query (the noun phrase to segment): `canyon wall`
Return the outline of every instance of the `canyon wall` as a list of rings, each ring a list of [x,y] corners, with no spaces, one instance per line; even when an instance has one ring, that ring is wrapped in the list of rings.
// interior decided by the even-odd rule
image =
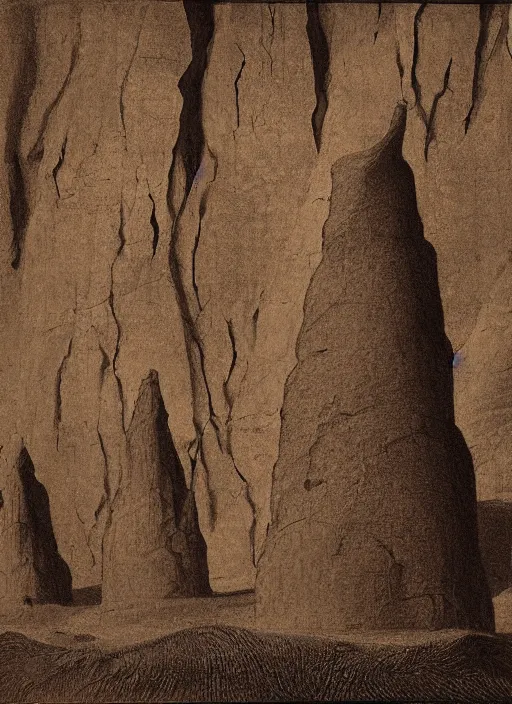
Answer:
[[[149,494],[160,465],[133,460],[133,431],[144,382],[154,371],[179,470],[193,496],[186,534],[197,543],[196,519],[207,548],[209,583],[214,592],[252,589],[269,521],[272,472],[277,461],[285,381],[295,365],[306,290],[321,259],[323,229],[329,214],[333,165],[343,156],[373,147],[386,134],[397,103],[405,103],[408,113],[402,154],[412,169],[425,238],[435,248],[446,330],[454,350],[455,415],[474,459],[478,499],[485,502],[512,502],[509,390],[512,386],[510,239],[512,215],[510,149],[512,66],[507,5],[281,3],[119,2],[4,3],[0,11],[0,234],[0,490],[12,513],[0,522],[0,571],[10,574],[11,523],[24,520],[24,508],[15,508],[20,485],[12,477],[24,447],[49,500],[52,529],[61,559],[69,566],[75,589],[115,581],[116,560],[103,558],[109,527],[115,515],[114,499],[132,479],[121,530],[137,532]],[[152,518],[164,545],[172,545],[178,519],[158,525],[157,511]],[[204,590],[203,564],[191,582]],[[133,559],[121,574],[141,569]]]

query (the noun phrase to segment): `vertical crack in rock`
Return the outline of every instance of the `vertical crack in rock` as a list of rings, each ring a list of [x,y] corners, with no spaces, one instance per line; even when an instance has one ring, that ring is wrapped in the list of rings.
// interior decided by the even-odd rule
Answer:
[[[237,351],[232,319],[226,321],[228,333],[232,349],[232,361],[225,380],[223,384],[225,397],[229,407],[229,417],[231,416],[233,397],[229,390],[229,385],[233,371],[234,371],[237,361]]]
[[[450,58],[444,76],[443,85],[441,89],[435,94],[426,126],[426,131],[424,151],[424,155],[425,161],[428,161],[428,152],[430,144],[435,138],[435,120],[438,104],[441,99],[449,88],[449,81],[453,58]]]
[[[484,55],[489,39],[489,31],[491,18],[494,8],[494,4],[480,4],[479,19],[480,25],[477,43],[475,50],[474,68],[472,90],[471,105],[464,122],[465,126],[465,133],[467,133],[471,124],[472,120],[476,117],[482,97],[484,77],[490,55],[484,59]]]
[[[270,61],[270,74],[272,78],[273,72],[273,65],[272,48],[274,40],[275,30],[275,13],[276,9],[274,3],[269,2],[267,6],[270,15],[271,23],[271,28],[270,43],[269,47],[267,51]]]
[[[199,208],[199,220],[197,230],[195,235],[193,247],[191,255],[191,268],[192,284],[197,303],[198,311],[201,312],[203,308],[201,303],[198,284],[196,274],[196,268],[197,254],[200,242],[201,236],[202,222],[206,212],[206,191],[200,201]]]
[[[137,35],[135,46],[121,84],[119,102],[119,110],[123,134],[126,139],[125,108],[124,97],[130,73],[138,51],[141,36],[148,10],[149,6],[149,2],[145,7],[141,8],[141,17],[140,26]]]
[[[374,33],[374,39],[373,43],[375,44],[378,36],[379,28],[379,24],[382,12],[382,3],[378,2],[380,3],[377,3],[377,14],[376,25],[376,29]]]
[[[244,69],[246,64],[246,59],[245,55],[240,46],[237,43],[236,45],[242,56],[240,68],[235,78],[234,84],[235,98],[236,107],[237,123],[237,129],[240,125],[240,118],[239,95],[239,89],[238,85],[242,75]]]
[[[192,59],[187,69],[181,78],[178,84],[183,100],[183,104],[180,119],[180,127],[179,134],[173,155],[169,176],[169,187],[172,184],[177,153],[182,157],[186,178],[186,197],[189,193],[195,176],[200,164],[204,145],[204,133],[202,121],[202,85],[208,58],[208,49],[214,30],[214,12],[212,4],[188,0],[184,0],[184,6],[190,30]]]
[[[58,199],[60,199],[60,192],[58,184],[58,174],[64,162],[65,155],[66,151],[67,141],[67,136],[66,134],[61,150],[58,161],[52,171],[52,174],[57,194]]]
[[[209,184],[206,185],[199,204],[199,223],[191,254],[193,294],[195,301],[189,299],[177,249],[177,240],[180,220],[188,201],[188,197],[206,150],[209,157],[214,163],[213,182],[217,173],[217,158],[205,143],[203,124],[202,86],[207,64],[209,48],[214,31],[214,14],[213,5],[209,3],[192,2],[185,0],[184,5],[190,30],[192,57],[190,64],[178,83],[183,98],[179,134],[172,156],[167,197],[169,211],[173,216],[173,187],[176,165],[181,160],[185,173],[185,194],[178,212],[173,221],[169,252],[169,265],[183,322],[187,354],[193,389],[197,383],[203,386],[207,397],[209,420],[214,430],[218,444],[222,447],[219,429],[215,419],[212,399],[206,376],[204,353],[196,325],[197,314],[202,310],[195,274],[196,256],[201,234],[201,223],[205,213],[207,195]],[[199,456],[206,468],[202,438],[208,423],[201,422],[197,416],[194,398],[194,423],[197,441],[193,443],[194,455],[190,454],[193,487],[195,483],[197,462]],[[209,478],[207,472],[205,477],[210,506],[209,515],[210,527],[213,531],[217,516],[216,499],[209,486]]]
[[[152,251],[152,258],[154,258],[158,247],[160,230],[158,222],[156,216],[156,207],[154,199],[151,193],[147,193],[152,204],[152,209],[150,219],[150,224],[152,228],[153,232]]]
[[[74,40],[71,52],[69,68],[62,84],[56,96],[44,111],[37,138],[33,146],[30,150],[27,159],[31,163],[42,160],[44,152],[44,138],[51,116],[58,108],[75,71],[78,64],[81,43],[82,39],[81,18],[82,7],[77,6],[76,10],[77,14]]]
[[[59,554],[52,525],[49,500],[45,487],[37,480],[33,463],[27,450],[23,445],[14,466],[8,474],[4,490],[6,501],[3,527],[5,544],[7,551],[4,557],[6,566],[6,600],[16,603],[49,603],[70,604],[72,600],[70,569]]]
[[[403,79],[405,71],[402,61],[400,50],[400,45],[398,39],[396,41],[396,63],[399,75],[400,81],[400,86],[402,98],[405,102],[407,102],[404,96],[403,83]]]
[[[512,3],[509,8],[508,17],[508,24],[506,40],[506,44],[508,52],[512,59]]]
[[[7,131],[4,156],[5,161],[8,166],[8,187],[12,234],[11,249],[12,256],[11,265],[16,271],[20,266],[26,229],[29,216],[29,208],[21,149],[21,134],[30,99],[35,86],[37,74],[37,57],[36,30],[38,13],[35,7],[24,6],[13,8],[12,21],[21,23],[18,30],[23,36],[21,55],[17,61],[17,72],[9,99],[6,123]]]
[[[307,2],[307,32],[310,48],[315,84],[316,105],[312,114],[312,127],[317,151],[320,151],[322,130],[323,124],[328,106],[327,92],[330,60],[329,48],[319,13],[318,2]]]
[[[454,420],[451,350],[445,334],[435,252],[425,238],[417,206],[414,176],[402,153],[407,114],[405,103],[398,105],[386,137],[370,149],[340,158],[333,166],[330,208],[323,234],[322,259],[311,280],[304,303],[304,319],[296,347],[297,365],[286,381],[278,459],[273,474],[270,529],[258,569],[256,595],[258,627],[276,630],[338,632],[349,629],[417,629],[464,628],[494,630],[492,603],[478,549],[475,482],[471,455]]]
[[[124,249],[126,240],[124,232],[125,222],[123,195],[121,192],[118,238],[119,242],[116,254],[112,261],[110,269],[110,288],[108,300],[112,317],[116,326],[116,335],[115,350],[112,359],[112,368],[118,389],[122,412],[122,420],[124,428],[124,400],[122,384],[117,367],[117,362],[120,350],[122,332],[115,308],[114,295],[114,271],[115,265]]]
[[[126,603],[132,600],[160,599],[175,596],[204,596],[210,593],[206,556],[206,547],[199,528],[193,492],[187,488],[184,472],[169,429],[167,412],[162,399],[157,371],[151,370],[141,384],[133,415],[127,433],[129,465],[116,500],[112,504],[111,519],[105,544],[105,555],[103,593],[105,601]],[[145,516],[143,522],[136,521],[139,515]]]
[[[421,87],[416,74],[419,58],[419,30],[422,17],[428,3],[422,3],[415,15],[414,19],[413,38],[413,53],[411,69],[411,84],[416,102],[416,107],[426,128],[428,121],[427,116],[421,101]]]
[[[96,430],[100,448],[104,463],[104,469],[103,484],[104,496],[98,508],[95,512],[95,518],[97,519],[105,501],[110,503],[111,495],[110,482],[108,473],[109,467],[108,458],[102,435],[100,431],[100,412],[98,412],[98,416]],[[102,355],[102,359],[100,369],[100,381],[99,385],[100,393],[100,400],[105,377],[105,374],[110,365],[110,359],[100,342],[99,344],[99,348]]]
[[[62,403],[61,388],[63,377],[67,364],[72,352],[73,337],[71,337],[69,341],[68,348],[57,371],[56,380],[55,405],[54,418],[54,427],[57,432],[56,445],[57,451],[59,448],[60,430],[60,426],[62,418]]]

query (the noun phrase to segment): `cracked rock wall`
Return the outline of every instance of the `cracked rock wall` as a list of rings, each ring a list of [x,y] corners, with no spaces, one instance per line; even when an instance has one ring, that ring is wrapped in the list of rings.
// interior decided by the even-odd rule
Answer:
[[[156,371],[172,439],[188,485],[195,492],[199,525],[207,545],[210,585],[215,592],[252,588],[268,525],[272,469],[277,460],[284,384],[293,367],[305,293],[321,257],[322,230],[329,213],[332,165],[342,156],[374,146],[386,133],[397,102],[406,100],[408,113],[403,153],[414,172],[418,204],[427,237],[436,249],[447,333],[456,352],[455,414],[474,457],[479,499],[510,501],[509,390],[512,379],[508,337],[511,199],[509,134],[511,97],[508,5],[486,5],[283,3],[121,2],[9,2],[0,9],[0,229],[0,445],[10,467],[11,446],[21,437],[48,496],[58,551],[70,568],[76,589],[102,583],[104,534],[112,512],[111,500],[130,468],[128,432],[143,380]],[[2,470],[0,490],[8,494],[7,472]]]

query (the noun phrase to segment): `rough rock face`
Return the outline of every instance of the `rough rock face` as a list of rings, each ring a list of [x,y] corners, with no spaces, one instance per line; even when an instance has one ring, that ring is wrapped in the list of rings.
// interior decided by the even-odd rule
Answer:
[[[101,583],[104,537],[113,498],[128,461],[128,429],[142,381],[156,369],[173,441],[189,488],[194,484],[200,528],[207,544],[210,585],[215,592],[252,588],[268,524],[271,476],[277,457],[284,383],[295,363],[295,342],[302,322],[304,295],[320,258],[323,226],[328,216],[332,165],[343,155],[371,147],[385,134],[395,104],[404,98],[409,108],[403,152],[414,172],[425,236],[436,248],[447,333],[459,357],[455,375],[455,413],[475,460],[478,496],[484,500],[510,501],[508,291],[511,209],[510,129],[512,92],[508,6],[369,3],[224,3],[139,1],[2,3],[0,10],[0,246],[0,445],[3,458],[13,433],[20,434],[49,496],[52,523],[60,553],[70,568],[76,589]],[[8,501],[6,472],[1,473],[0,488]]]
[[[59,554],[51,523],[48,495],[43,485],[37,480],[31,458],[20,440],[11,446],[15,460],[6,473],[5,489],[2,495],[2,509],[0,513],[0,550],[3,557],[0,575],[0,612],[19,607],[23,604],[42,603],[70,604],[72,599],[70,570]]]
[[[323,257],[309,287],[297,347],[298,363],[286,383],[280,450],[272,488],[272,523],[259,568],[256,589],[259,621],[263,626],[323,631],[351,628],[493,628],[492,606],[478,551],[474,478],[471,457],[453,419],[451,350],[445,336],[434,253],[424,236],[416,205],[413,174],[401,155],[407,109],[398,107],[388,136],[370,150],[341,158],[333,167],[330,212],[324,230]]]
[[[168,417],[161,397],[157,373],[153,369],[142,383],[127,434],[128,453],[126,465],[116,495],[108,498],[111,514],[107,522],[104,544],[102,599],[104,603],[127,603],[154,598],[160,599],[172,596],[202,596],[210,594],[205,544],[198,527],[197,514],[193,492],[187,488],[182,467],[174,447],[168,426]]]

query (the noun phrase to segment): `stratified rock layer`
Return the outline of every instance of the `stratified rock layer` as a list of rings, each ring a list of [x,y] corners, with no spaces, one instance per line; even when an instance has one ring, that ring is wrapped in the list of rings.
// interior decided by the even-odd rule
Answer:
[[[444,331],[434,251],[425,239],[417,210],[413,174],[401,154],[406,107],[398,107],[388,136],[372,149],[342,158],[333,166],[330,214],[324,229],[323,257],[307,292],[303,324],[297,344],[298,363],[286,383],[279,456],[272,489],[272,523],[258,573],[257,601],[260,623],[267,627],[333,631],[348,628],[493,628],[492,604],[478,553],[474,475],[470,455],[453,419],[451,350]]]
[[[187,488],[183,471],[168,428],[166,413],[159,386],[157,373],[152,370],[142,384],[127,434],[128,448],[128,461],[117,492],[110,500],[111,511],[104,542],[103,573],[103,603],[119,602],[123,603],[176,596],[199,596],[210,594],[206,556],[206,547],[198,527],[197,514],[193,493]]]

